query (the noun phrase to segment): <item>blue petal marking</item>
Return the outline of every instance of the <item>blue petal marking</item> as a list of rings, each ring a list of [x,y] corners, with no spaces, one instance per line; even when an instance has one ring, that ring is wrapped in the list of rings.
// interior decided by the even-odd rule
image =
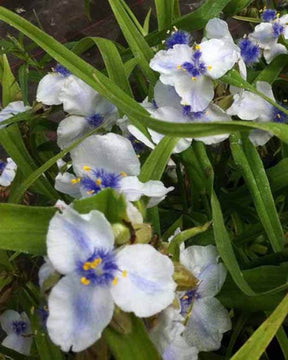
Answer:
[[[86,117],[86,121],[87,120],[89,125],[93,128],[96,128],[103,124],[104,120],[104,118],[101,114],[97,113],[94,114],[90,116]]]

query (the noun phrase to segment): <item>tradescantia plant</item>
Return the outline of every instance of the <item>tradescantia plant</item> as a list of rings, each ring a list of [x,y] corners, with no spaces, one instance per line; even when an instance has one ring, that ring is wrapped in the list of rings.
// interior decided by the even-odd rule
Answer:
[[[2,109],[0,113],[0,143],[5,155],[0,161],[0,251],[1,357],[16,359],[118,359],[122,360],[271,359],[288,359],[287,323],[288,303],[287,291],[288,267],[287,233],[288,139],[287,80],[288,60],[288,20],[285,3],[253,1],[233,0],[206,1],[195,11],[181,16],[178,0],[154,0],[159,29],[149,29],[150,11],[142,26],[124,0],[108,0],[127,43],[126,47],[106,39],[95,37],[84,38],[71,44],[62,44],[15,13],[0,6],[0,19],[15,28],[47,53],[38,61],[26,56],[23,70],[13,75],[7,56],[20,56],[4,41],[0,61],[0,79],[2,87]],[[95,45],[103,57],[104,69],[96,69],[80,56]],[[232,16],[234,21],[250,23],[251,31],[243,36],[231,33],[229,27]],[[29,86],[37,78],[37,89],[31,102],[28,93]],[[55,133],[54,140],[47,133]]]

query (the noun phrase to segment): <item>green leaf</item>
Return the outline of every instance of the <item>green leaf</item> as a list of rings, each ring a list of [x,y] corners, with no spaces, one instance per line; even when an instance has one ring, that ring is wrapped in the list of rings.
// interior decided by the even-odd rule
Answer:
[[[22,64],[18,71],[19,81],[19,83],[24,104],[27,105],[29,105],[28,98],[28,80],[29,68],[27,64]]]
[[[174,4],[174,0],[155,0],[156,12],[157,13],[158,29],[159,31],[170,28],[172,23],[173,17]]]
[[[97,194],[91,197],[79,200],[74,200],[73,205],[74,209],[83,214],[90,212],[92,210],[98,210],[102,212],[108,220],[109,222],[113,223],[122,222],[122,220],[128,220],[126,212],[126,201],[124,195],[120,194],[112,189],[108,188],[103,190]]]
[[[107,327],[104,331],[104,337],[107,342],[110,349],[112,353],[116,360],[161,360],[160,356],[156,350],[150,339],[144,324],[141,319],[137,318],[133,315],[131,315],[132,327],[130,334],[121,334],[117,332],[110,327]]]
[[[109,0],[110,5],[118,23],[129,46],[132,52],[139,62],[139,64],[147,77],[152,83],[156,82],[157,78],[153,71],[149,68],[149,61],[154,55],[152,50],[145,40],[143,36],[139,31],[125,10],[120,0]]]
[[[152,9],[150,8],[145,18],[143,26],[143,35],[145,36],[149,33],[150,21],[151,16],[152,12]]]
[[[278,341],[282,351],[285,360],[286,359],[288,358],[288,338],[284,329],[283,326],[281,326],[278,331],[276,335]]]
[[[155,148],[151,153],[147,159],[142,167],[141,172],[139,178],[143,183],[149,180],[160,180],[172,153],[176,145],[179,140],[178,138],[164,137]]]
[[[288,56],[287,54],[284,54],[277,56],[271,63],[266,66],[265,67],[256,78],[254,81],[255,84],[258,81],[265,81],[271,84],[276,80],[283,69],[288,63]]]
[[[1,77],[2,93],[2,107],[6,107],[9,103],[13,101],[20,100],[21,98],[21,92],[18,84],[15,79],[13,74],[10,68],[6,55],[2,55],[0,58]]]
[[[57,209],[53,207],[34,207],[9,204],[0,204],[0,216],[1,220],[0,235],[0,249],[10,250],[33,254],[36,255],[46,255],[46,236],[49,223],[50,220],[55,213]]]
[[[284,247],[284,236],[282,228],[275,205],[268,179],[265,172],[262,161],[256,149],[247,137],[241,136],[235,134],[231,136],[231,148],[234,160],[236,164],[240,169],[253,199],[259,218],[265,230],[274,251],[281,251]]]
[[[232,16],[240,12],[244,9],[249,6],[252,1],[253,0],[231,0],[228,5],[224,8],[224,12],[226,16]]]
[[[262,324],[253,334],[247,341],[237,352],[230,360],[245,360],[249,357],[249,360],[258,360],[265,351],[267,347],[277,332],[288,313],[288,293],[271,315]]]

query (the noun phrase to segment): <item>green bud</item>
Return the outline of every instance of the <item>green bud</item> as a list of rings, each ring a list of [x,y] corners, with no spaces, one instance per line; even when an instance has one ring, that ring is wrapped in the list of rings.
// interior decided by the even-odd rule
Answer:
[[[117,245],[121,245],[129,242],[131,237],[131,235],[130,231],[128,227],[122,224],[118,223],[112,225],[112,229],[115,237],[115,242]]]
[[[132,324],[131,315],[128,313],[126,313],[121,310],[117,307],[115,307],[114,313],[112,319],[110,323],[111,328],[112,328],[116,331],[121,334],[126,334],[124,335],[131,333],[132,329]]]
[[[144,224],[133,224],[133,227],[135,232],[136,240],[135,238],[135,243],[139,243],[146,244],[150,242],[152,237],[152,228],[150,224],[146,224],[142,223]]]
[[[177,290],[179,291],[183,291],[195,288],[196,287],[198,283],[198,279],[188,270],[181,264],[179,262],[175,262],[174,265],[174,269],[175,269],[174,273],[173,278],[177,285]]]

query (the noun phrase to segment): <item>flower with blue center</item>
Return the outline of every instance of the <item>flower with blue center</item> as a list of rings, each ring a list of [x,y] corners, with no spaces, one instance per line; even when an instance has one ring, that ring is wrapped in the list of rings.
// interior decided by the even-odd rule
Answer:
[[[174,46],[175,45],[180,44],[184,44],[189,45],[191,38],[190,34],[188,32],[180,30],[176,30],[171,33],[171,34],[165,41],[165,45],[167,49],[173,48]]]
[[[70,115],[60,122],[57,131],[57,143],[61,149],[65,148],[71,144],[91,130],[103,126],[106,130],[110,130],[118,118],[118,112],[116,107],[105,99],[97,92],[81,80],[74,77],[70,77],[62,88],[60,96],[64,111]]]
[[[174,299],[174,292],[176,285],[172,278],[174,267],[171,260],[158,252],[150,245],[138,244],[125,246],[114,250],[114,236],[111,226],[102,213],[95,210],[83,215],[68,207],[61,214],[57,213],[50,222],[47,237],[47,248],[48,256],[54,267],[59,273],[64,275],[51,291],[48,301],[49,314],[47,322],[48,333],[54,343],[60,346],[63,351],[81,351],[92,345],[100,337],[102,332],[112,319],[114,308],[114,303],[125,312],[133,312],[139,317],[149,317],[161,311],[169,305]]]
[[[36,97],[37,101],[47,105],[59,105],[63,103],[60,98],[60,94],[64,85],[68,79],[72,77],[77,79],[71,72],[62,65],[59,64],[54,67],[51,72],[44,76],[40,81],[38,85]]]
[[[231,107],[226,111],[230,115],[235,115],[244,120],[260,122],[270,122],[274,121],[279,122],[287,122],[287,116],[281,111],[256,94],[246,91],[241,90],[241,91],[233,96],[234,101]],[[270,133],[262,130],[255,129],[250,132],[249,138],[252,143],[257,146],[263,146],[269,141],[272,136]],[[257,81],[256,86],[257,90],[262,93],[268,97],[272,100],[275,101],[271,85],[267,82]]]
[[[2,341],[2,345],[15,351],[28,356],[30,355],[30,351],[33,339],[33,336],[29,319],[24,312],[20,314],[13,310],[7,310],[0,315],[0,321],[2,329],[7,333],[7,337]]]
[[[249,36],[249,40],[250,39],[257,43],[260,48],[264,50],[263,53],[265,59],[268,64],[277,56],[281,54],[285,54],[288,52],[286,48],[283,44],[279,44],[278,40],[281,35],[286,39],[288,39],[288,15],[283,15],[282,17],[274,16],[274,10],[267,9],[263,14],[263,20],[266,21],[257,25],[254,30]]]
[[[4,186],[5,187],[10,186],[14,179],[16,175],[17,167],[16,163],[10,158],[7,158],[7,161],[5,162],[1,160],[0,161],[0,186]]]
[[[1,122],[21,113],[25,112],[32,108],[29,106],[25,106],[23,101],[17,101],[9,103],[5,108],[3,108],[0,112],[0,129],[5,127],[8,125],[1,125]]]
[[[166,188],[161,181],[155,181],[151,180],[145,183],[139,181],[138,176],[140,173],[140,163],[131,143],[129,140],[119,135],[111,133],[104,135],[93,135],[84,140],[81,144],[71,151],[73,169],[76,175],[67,172],[63,174],[58,174],[55,185],[56,189],[77,198],[88,197],[96,194],[105,188],[112,188],[124,194],[127,201],[138,201],[142,196],[146,196],[150,198],[148,205],[151,207],[160,202],[173,187]]]
[[[262,14],[262,18],[264,22],[271,22],[277,19],[277,11],[273,9],[265,9]]]
[[[247,65],[250,65],[254,63],[258,62],[261,56],[261,52],[259,46],[251,41],[251,40],[247,38],[244,38],[239,41],[239,45],[241,53],[241,56]]]
[[[159,51],[150,62],[150,67],[154,70],[160,73],[160,81],[166,85],[174,86],[177,93],[180,96],[182,105],[190,105],[192,113],[205,110],[214,97],[214,89],[213,80],[222,77],[226,72],[232,68],[238,59],[238,55],[234,44],[218,39],[212,39],[203,42],[190,48],[187,44],[175,45],[171,49]]]

